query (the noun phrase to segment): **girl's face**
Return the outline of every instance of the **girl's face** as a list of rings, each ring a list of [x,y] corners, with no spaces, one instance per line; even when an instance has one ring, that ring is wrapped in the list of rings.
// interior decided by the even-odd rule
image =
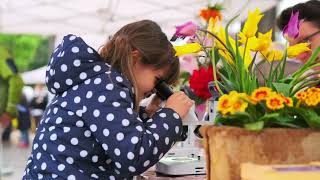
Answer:
[[[148,95],[151,94],[154,89],[157,79],[161,79],[165,74],[165,69],[162,69],[156,70],[153,68],[149,66],[142,64],[140,60],[135,60],[133,64],[133,71],[136,81],[137,88],[139,91],[139,99],[142,99]]]
[[[310,47],[313,50],[320,46],[320,30],[316,25],[311,22],[307,21],[302,21],[300,24],[299,35],[297,38],[292,41],[289,42],[291,46],[299,43],[304,43],[306,42],[310,44],[309,48]],[[299,55],[297,58],[303,62],[306,62],[310,57],[312,53],[313,52],[307,52]]]

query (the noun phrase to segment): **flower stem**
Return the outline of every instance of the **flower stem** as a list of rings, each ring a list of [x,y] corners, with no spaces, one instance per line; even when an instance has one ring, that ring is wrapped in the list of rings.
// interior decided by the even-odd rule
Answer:
[[[214,82],[217,89],[220,95],[223,95],[224,94],[220,88],[219,83],[218,85],[217,74],[215,59],[214,57],[215,57],[214,53],[214,49],[212,50],[211,51],[211,58],[213,69]]]
[[[204,29],[200,29],[198,30],[206,33],[207,33],[216,39],[223,45],[226,50],[228,50],[228,52],[232,57],[234,60],[234,56],[233,55],[224,42],[216,35],[212,33],[211,32]]]

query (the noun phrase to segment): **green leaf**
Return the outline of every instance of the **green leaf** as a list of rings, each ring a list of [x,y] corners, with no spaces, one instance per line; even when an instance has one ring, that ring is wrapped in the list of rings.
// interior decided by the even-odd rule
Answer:
[[[277,118],[279,115],[279,113],[269,113],[271,114],[266,114],[258,119],[258,121],[268,121],[268,120]]]
[[[290,94],[291,85],[290,84],[282,83],[272,83],[278,93],[282,93],[284,95],[288,97]]]
[[[190,77],[191,76],[189,72],[183,71],[180,73],[180,79],[184,80],[182,81],[182,85],[183,84],[187,83]]]
[[[215,4],[213,5],[208,5],[208,8],[213,10],[220,11],[224,9],[222,4]]]
[[[219,124],[234,126],[242,127],[244,123],[245,124],[248,123],[253,119],[251,115],[249,113],[245,112],[238,112],[232,115],[224,116],[218,115],[216,119],[215,120],[216,123]]]
[[[229,30],[229,27],[234,20],[239,17],[239,14],[235,16],[227,23],[225,30],[226,44],[228,48],[228,50],[231,54],[234,58],[235,57],[235,53],[230,42],[228,30]]]
[[[311,128],[315,128],[320,129],[320,117],[313,109],[309,108],[308,109],[302,108],[296,108],[295,110],[306,122]]]
[[[274,121],[270,122],[273,128],[274,126],[275,125],[279,125],[280,127],[297,128],[304,128],[308,127],[304,121],[292,115],[292,114],[296,114],[292,112],[294,109],[291,110],[287,109],[288,111],[286,113],[279,115],[281,116],[276,117]]]
[[[248,130],[254,131],[258,131],[262,130],[264,126],[264,122],[262,121],[257,121],[259,122],[248,123],[244,125],[244,128]]]
[[[292,75],[292,76],[294,79],[298,78],[305,72],[310,69],[310,67],[318,57],[318,55],[320,52],[320,47],[317,47],[316,50],[313,51],[312,55],[306,63],[295,72]]]
[[[283,127],[296,128],[306,128],[302,126],[301,126],[288,122],[277,121],[273,123],[276,124],[277,124]]]
[[[236,83],[229,80],[229,78],[225,77],[223,74],[219,73],[218,73],[221,80],[225,86],[225,87],[228,91],[233,90],[235,89],[234,85],[236,85]]]

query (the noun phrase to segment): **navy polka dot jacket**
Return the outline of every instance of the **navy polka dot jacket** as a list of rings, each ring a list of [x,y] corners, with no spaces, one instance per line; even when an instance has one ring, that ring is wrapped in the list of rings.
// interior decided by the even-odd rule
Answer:
[[[31,156],[28,160],[23,179],[66,179],[70,180],[77,179],[125,179],[140,174],[156,163],[171,147],[181,134],[182,124],[180,117],[176,112],[168,108],[161,109],[150,118],[144,113],[136,113],[133,109],[134,96],[131,83],[120,73],[102,61],[98,53],[84,42],[81,38],[74,35],[67,35],[53,53],[46,72],[46,81],[49,91],[56,95],[48,106],[39,124],[33,144]]]

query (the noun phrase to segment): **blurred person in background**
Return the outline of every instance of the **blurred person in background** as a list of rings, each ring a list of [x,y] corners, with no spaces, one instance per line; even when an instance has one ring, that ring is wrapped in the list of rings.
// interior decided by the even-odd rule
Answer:
[[[299,54],[296,59],[287,59],[285,70],[285,75],[287,76],[291,74],[297,70],[310,58],[313,50],[320,46],[320,0],[311,0],[306,2],[297,4],[293,6],[287,8],[283,10],[277,20],[277,24],[278,28],[282,31],[284,36],[288,41],[290,46],[295,45],[301,43],[309,43],[309,47],[312,51],[309,51]],[[270,67],[270,63],[264,63],[260,65],[260,70],[263,72],[269,72]],[[263,84],[263,79],[258,71],[259,84]],[[274,62],[274,68],[280,62]],[[319,66],[318,68],[314,68],[314,70],[320,70]]]
[[[320,46],[320,0],[311,0],[306,2],[297,4],[282,11],[279,17],[278,16],[277,24],[280,30],[285,30],[289,22],[291,15],[298,12],[298,18],[299,22],[298,27],[298,34],[293,38],[288,39],[290,45],[294,45],[299,43],[303,43],[305,42],[310,44],[310,49],[313,50]],[[311,57],[312,51],[308,51],[310,52],[303,53],[298,56],[298,59],[304,63]]]
[[[27,148],[29,145],[29,130],[31,126],[30,112],[29,109],[27,99],[25,94],[22,94],[20,100],[19,104],[17,104],[18,116],[17,115],[18,125],[17,127],[20,131],[20,138],[19,140],[18,147],[23,148]]]
[[[21,77],[18,73],[18,71],[13,59],[12,59],[7,51],[2,47],[0,47],[0,119],[2,126],[6,128],[2,134],[2,141],[4,142],[9,141],[11,130],[12,129],[11,122],[13,118],[17,117],[18,113],[16,106],[19,104],[23,86],[23,81]]]
[[[35,121],[36,128],[40,120],[47,105],[48,101],[48,92],[43,84],[37,84],[36,86],[35,84],[34,90],[33,97],[30,104],[31,111],[31,115]]]

